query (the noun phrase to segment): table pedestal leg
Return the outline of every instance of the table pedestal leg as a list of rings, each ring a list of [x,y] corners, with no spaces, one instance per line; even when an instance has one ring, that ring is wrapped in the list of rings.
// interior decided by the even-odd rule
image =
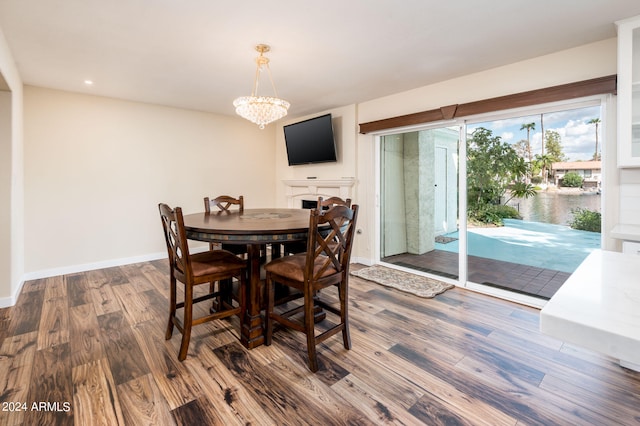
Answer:
[[[260,313],[261,288],[260,283],[260,244],[248,244],[248,252],[249,274],[247,291],[245,292],[246,296],[246,305],[245,320],[241,330],[241,341],[246,348],[253,348],[262,345],[264,341],[263,324],[262,317]]]

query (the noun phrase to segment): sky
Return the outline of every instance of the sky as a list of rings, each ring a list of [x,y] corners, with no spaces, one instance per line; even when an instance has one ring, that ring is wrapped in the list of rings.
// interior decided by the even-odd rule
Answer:
[[[565,156],[569,157],[569,161],[591,160],[595,151],[596,137],[596,124],[587,124],[591,119],[600,118],[600,105],[543,114],[544,130],[553,130],[559,132],[561,139],[561,145]],[[520,130],[522,124],[535,123],[535,129],[530,132],[530,141],[533,156],[541,153],[541,115],[537,115],[520,117],[468,125],[469,133],[479,126],[492,130],[494,136],[500,136],[502,140],[511,144],[527,139],[527,129]],[[602,122],[598,126],[598,152],[601,153],[602,137]]]

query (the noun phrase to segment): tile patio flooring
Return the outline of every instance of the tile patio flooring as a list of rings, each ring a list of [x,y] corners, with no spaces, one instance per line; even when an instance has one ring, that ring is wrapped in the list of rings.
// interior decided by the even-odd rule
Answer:
[[[473,256],[468,256],[468,269],[469,281],[499,288],[548,300],[569,277],[570,273],[549,269]],[[458,254],[441,250],[434,250],[423,255],[403,254],[392,256],[382,259],[381,261],[434,274],[455,279],[458,279]]]

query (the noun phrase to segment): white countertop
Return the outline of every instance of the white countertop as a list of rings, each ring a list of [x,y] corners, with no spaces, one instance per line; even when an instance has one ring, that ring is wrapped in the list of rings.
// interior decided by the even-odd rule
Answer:
[[[640,371],[640,256],[608,251],[596,250],[590,254],[543,308],[540,315],[540,328],[543,333],[554,337],[619,359],[623,366]]]

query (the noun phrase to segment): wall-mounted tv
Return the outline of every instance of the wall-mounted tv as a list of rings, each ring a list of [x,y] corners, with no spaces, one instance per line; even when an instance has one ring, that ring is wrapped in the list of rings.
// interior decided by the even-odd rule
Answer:
[[[329,162],[333,162],[337,161],[336,154],[336,148],[333,131],[331,114],[326,114],[321,116],[284,126],[284,133],[289,165],[291,166],[296,165]]]

